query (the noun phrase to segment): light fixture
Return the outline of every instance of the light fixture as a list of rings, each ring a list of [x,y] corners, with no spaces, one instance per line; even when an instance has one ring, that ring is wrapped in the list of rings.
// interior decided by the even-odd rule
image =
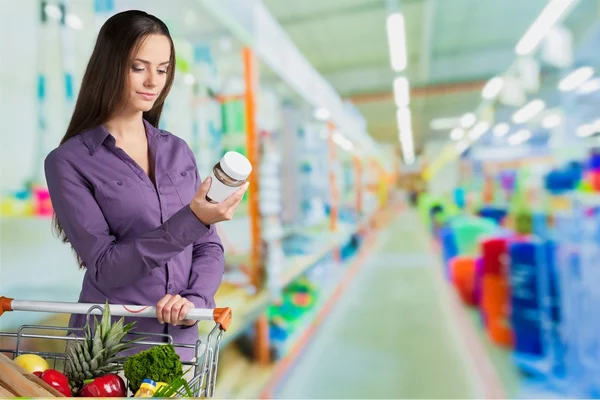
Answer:
[[[460,122],[462,126],[463,127],[468,129],[469,128],[475,124],[476,120],[476,115],[473,113],[466,113],[461,117]]]
[[[398,130],[402,133],[405,132],[412,132],[412,125],[410,109],[407,107],[399,107],[396,114]]]
[[[510,130],[510,128],[509,124],[505,123],[499,123],[493,128],[493,132],[494,136],[498,137],[502,137],[506,135]]]
[[[313,114],[314,118],[318,120],[325,121],[329,119],[330,117],[330,111],[324,108],[318,108],[316,109],[315,109]]]
[[[409,98],[409,83],[407,78],[403,76],[394,79],[393,85],[395,102],[397,107],[404,107],[408,106],[410,101]]]
[[[515,124],[521,124],[528,121],[540,112],[545,108],[545,102],[539,99],[535,99],[537,100],[533,100],[514,113],[512,119]]]
[[[71,28],[75,30],[81,30],[83,27],[83,23],[79,17],[77,15],[73,14],[67,14],[65,23]]]
[[[544,37],[550,30],[561,18],[578,0],[550,0],[547,4],[538,17],[526,32],[518,43],[515,48],[516,53],[521,56],[527,55],[533,52],[537,47]]]
[[[474,141],[478,139],[484,134],[486,133],[490,126],[488,122],[484,121],[480,121],[470,130],[469,134],[469,138],[473,140]]]
[[[405,23],[403,13],[396,12],[389,15],[387,18],[386,24],[391,65],[392,69],[397,72],[401,72],[405,70],[407,66],[406,36],[405,33]]]
[[[562,121],[562,117],[558,114],[557,113],[553,113],[544,117],[541,123],[542,127],[546,129],[551,129],[556,127],[560,125]]]
[[[410,164],[414,163],[415,159],[412,126],[410,109],[407,107],[399,107],[396,113],[398,130],[399,132],[399,143],[400,141],[404,161],[406,164]]]
[[[44,8],[45,15],[52,19],[59,20],[62,18],[62,12],[59,7],[53,4],[46,4]]]
[[[430,128],[434,130],[446,130],[451,129],[457,126],[460,122],[460,118],[454,117],[450,117],[452,118],[441,118],[435,119],[430,122]]]
[[[504,80],[500,77],[495,77],[490,79],[484,87],[482,91],[482,97],[487,100],[491,100],[497,97],[501,92],[504,85]]]
[[[342,135],[342,134],[338,132],[334,132],[332,136],[332,140],[343,149],[347,151],[352,151],[354,147],[353,143]]]
[[[457,141],[461,139],[465,136],[465,130],[459,127],[455,127],[450,133],[450,137],[453,141]]]
[[[577,132],[576,132],[578,136],[583,137],[587,137],[591,136],[596,133],[596,127],[592,124],[585,124],[578,127]]]
[[[185,75],[184,80],[185,84],[189,85],[193,85],[194,84],[196,80],[193,74],[189,73]]]
[[[560,81],[558,86],[559,90],[564,92],[569,91],[576,89],[586,82],[590,78],[594,75],[594,68],[587,66],[576,69]]]
[[[519,145],[525,142],[531,138],[531,132],[527,129],[521,129],[512,135],[508,138],[508,142],[509,144],[514,146]]]
[[[585,81],[581,86],[580,86],[577,92],[580,94],[589,94],[597,91],[600,90],[600,78],[596,78]]]

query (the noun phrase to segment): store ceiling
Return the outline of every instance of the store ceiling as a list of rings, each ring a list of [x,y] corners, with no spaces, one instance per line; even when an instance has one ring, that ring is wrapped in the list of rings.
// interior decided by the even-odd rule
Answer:
[[[472,110],[478,105],[483,84],[496,74],[504,72],[515,59],[514,46],[546,4],[546,0],[404,0],[397,2],[405,16],[408,54],[409,60],[406,73],[412,86],[411,105],[416,148],[420,148],[426,140],[448,137],[448,131],[432,131],[429,126],[431,118],[456,116]],[[390,69],[385,24],[389,1],[383,0],[262,0],[282,25],[299,49],[323,76],[328,79],[343,97],[351,99],[367,119],[369,132],[376,140],[397,143],[397,129],[392,91],[393,73]]]

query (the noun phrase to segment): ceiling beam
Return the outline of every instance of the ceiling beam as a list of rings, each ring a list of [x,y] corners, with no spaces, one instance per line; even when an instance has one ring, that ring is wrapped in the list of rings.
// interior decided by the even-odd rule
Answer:
[[[410,88],[411,98],[446,95],[461,92],[481,91],[489,79],[483,79],[481,80],[477,80],[461,82],[444,83]],[[385,91],[370,93],[361,93],[347,96],[343,96],[355,104],[375,102],[393,101],[394,96],[393,91]]]

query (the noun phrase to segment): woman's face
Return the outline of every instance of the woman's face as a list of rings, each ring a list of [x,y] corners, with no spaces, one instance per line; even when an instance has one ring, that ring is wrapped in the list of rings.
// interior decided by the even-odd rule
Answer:
[[[163,35],[153,34],[144,39],[136,54],[133,55],[129,69],[127,91],[127,109],[137,111],[147,112],[153,108],[155,102],[158,98],[166,83],[168,74],[167,74],[171,52],[171,47],[169,39]]]

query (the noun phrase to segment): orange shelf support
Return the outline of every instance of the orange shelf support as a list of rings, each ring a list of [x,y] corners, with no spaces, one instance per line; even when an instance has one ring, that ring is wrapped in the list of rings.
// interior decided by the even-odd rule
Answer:
[[[244,68],[245,88],[244,98],[245,106],[246,138],[246,145],[249,162],[254,166],[249,179],[250,185],[248,190],[249,194],[249,216],[251,228],[251,244],[250,267],[251,282],[259,292],[262,285],[263,275],[262,251],[262,241],[259,204],[259,189],[258,168],[260,161],[256,120],[256,96],[258,84],[258,70],[256,57],[251,48],[245,47],[242,51],[242,55]],[[256,325],[255,355],[260,365],[266,365],[270,363],[268,321],[266,315],[259,318]]]

